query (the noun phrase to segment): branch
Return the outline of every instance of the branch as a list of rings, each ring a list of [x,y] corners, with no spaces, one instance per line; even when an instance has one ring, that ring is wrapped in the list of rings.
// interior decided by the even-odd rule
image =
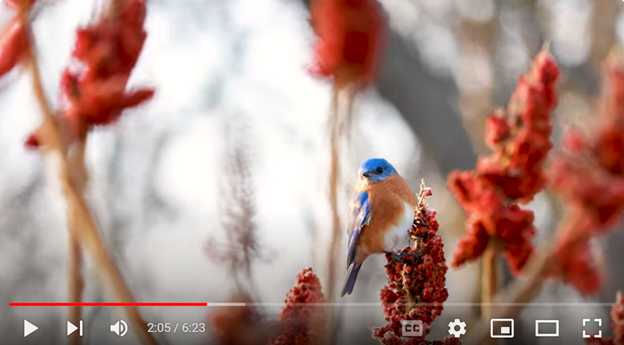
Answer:
[[[526,270],[527,274],[525,279],[518,279],[510,283],[508,287],[500,292],[495,300],[498,301],[506,301],[505,307],[501,310],[494,312],[489,316],[483,316],[469,336],[464,344],[469,345],[474,345],[483,344],[490,340],[489,333],[489,322],[490,318],[512,318],[518,315],[526,306],[526,304],[533,300],[539,293],[545,281],[545,277],[549,270],[554,257],[553,256],[552,247],[548,247],[540,251],[535,251],[530,260],[526,265]]]
[[[331,152],[330,173],[329,177],[330,185],[330,189],[329,202],[332,214],[332,233],[330,247],[327,260],[328,270],[327,297],[327,301],[332,304],[335,300],[336,271],[336,263],[340,262],[339,257],[340,252],[339,248],[343,234],[342,222],[340,218],[338,203],[339,199],[340,155],[340,143],[343,138],[349,138],[353,121],[353,103],[358,91],[354,84],[341,88],[335,85],[332,89],[332,95],[330,119],[330,146]],[[337,313],[335,307],[327,307],[328,331],[328,344],[334,344],[336,339],[340,325],[340,317]]]
[[[134,303],[135,299],[123,279],[111,256],[106,250],[92,216],[89,211],[86,202],[75,184],[73,183],[65,145],[61,136],[59,126],[47,101],[43,87],[34,49],[35,41],[29,24],[28,30],[31,54],[27,67],[31,70],[34,92],[43,113],[43,120],[39,132],[43,144],[43,149],[48,158],[47,162],[57,173],[68,208],[68,214],[70,234],[82,248],[90,253],[102,274],[109,280],[114,295],[121,303]],[[141,342],[146,345],[154,345],[158,344],[151,334],[147,332],[147,325],[142,319],[136,307],[128,306],[124,309]]]
[[[69,208],[67,214],[70,231],[68,247],[68,301],[71,303],[80,303],[82,300],[82,296],[84,289],[84,279],[82,275],[82,256],[80,244],[73,234],[79,225]],[[86,146],[84,140],[76,144],[76,149],[68,157],[68,166],[72,169],[70,172],[72,181],[79,193],[83,196],[87,180],[87,173],[85,163],[84,164]],[[75,324],[79,323],[82,318],[82,308],[79,306],[69,306],[68,320]],[[83,339],[79,334],[75,333],[68,336],[68,345],[81,345]]]
[[[481,293],[481,301],[482,305],[481,310],[482,317],[486,317],[490,315],[492,311],[491,304],[498,290],[498,283],[499,279],[498,270],[498,255],[496,246],[492,243],[494,239],[491,239],[482,257],[482,270]]]
[[[340,131],[341,123],[339,105],[339,91],[335,86],[332,90],[332,95],[330,119],[331,127],[330,150],[330,173],[329,177],[330,185],[329,202],[332,215],[332,233],[330,241],[330,247],[327,260],[328,271],[327,300],[329,303],[333,303],[335,299],[335,293],[336,277],[337,271],[335,266],[338,261],[341,232],[341,222],[338,207],[338,190],[339,168],[339,155]],[[328,325],[327,333],[329,344],[333,344],[337,333],[337,328],[333,326],[335,319],[336,312],[334,307],[328,307],[327,313]]]

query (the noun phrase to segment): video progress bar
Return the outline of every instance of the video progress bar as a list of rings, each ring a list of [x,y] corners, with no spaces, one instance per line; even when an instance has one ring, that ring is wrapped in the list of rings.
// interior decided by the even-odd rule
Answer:
[[[248,306],[255,307],[282,307],[286,304],[284,302],[270,303],[272,302],[242,303],[221,302],[223,303],[200,302],[202,303],[9,303],[9,306],[16,307],[68,307],[72,306],[87,307],[189,307],[244,307]],[[418,303],[419,306],[469,307],[489,306],[496,307],[517,306],[530,307],[610,307],[614,304],[611,302],[587,302],[565,303],[506,303],[502,302],[498,303],[446,302],[448,303]],[[341,307],[380,307],[381,303],[377,302],[365,303],[334,302],[336,303],[307,303],[291,304],[294,306],[318,306]],[[388,304],[390,306],[396,304]]]
[[[208,303],[40,303],[9,303],[9,306],[18,307],[68,307],[72,306],[83,307],[95,307],[99,306],[108,307],[127,307],[131,306],[138,307],[149,307],[174,306],[181,307],[200,306],[204,307],[208,306]]]

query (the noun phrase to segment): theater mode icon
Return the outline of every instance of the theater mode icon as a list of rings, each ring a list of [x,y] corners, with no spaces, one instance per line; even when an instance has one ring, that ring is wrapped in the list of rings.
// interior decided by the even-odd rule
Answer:
[[[559,337],[559,320],[535,320],[535,337]]]
[[[501,319],[496,318],[490,320],[490,338],[514,338],[514,319],[507,319],[499,318]]]

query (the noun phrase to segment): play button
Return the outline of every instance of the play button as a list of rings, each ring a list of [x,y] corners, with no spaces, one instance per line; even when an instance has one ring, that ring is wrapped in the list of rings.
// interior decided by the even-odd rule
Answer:
[[[30,322],[28,320],[24,319],[24,337],[26,337],[31,334],[37,330],[38,330],[38,327]]]

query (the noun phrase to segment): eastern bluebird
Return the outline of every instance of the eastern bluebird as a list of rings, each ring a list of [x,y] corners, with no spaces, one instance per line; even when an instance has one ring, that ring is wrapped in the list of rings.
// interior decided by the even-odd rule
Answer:
[[[393,166],[384,159],[374,158],[365,161],[361,164],[358,173],[358,179],[350,204],[351,217],[347,231],[349,236],[347,262],[348,271],[342,292],[342,296],[352,293],[361,266],[366,258],[372,254],[391,253],[406,235],[413,223],[416,203],[415,195],[408,183],[398,174]]]

